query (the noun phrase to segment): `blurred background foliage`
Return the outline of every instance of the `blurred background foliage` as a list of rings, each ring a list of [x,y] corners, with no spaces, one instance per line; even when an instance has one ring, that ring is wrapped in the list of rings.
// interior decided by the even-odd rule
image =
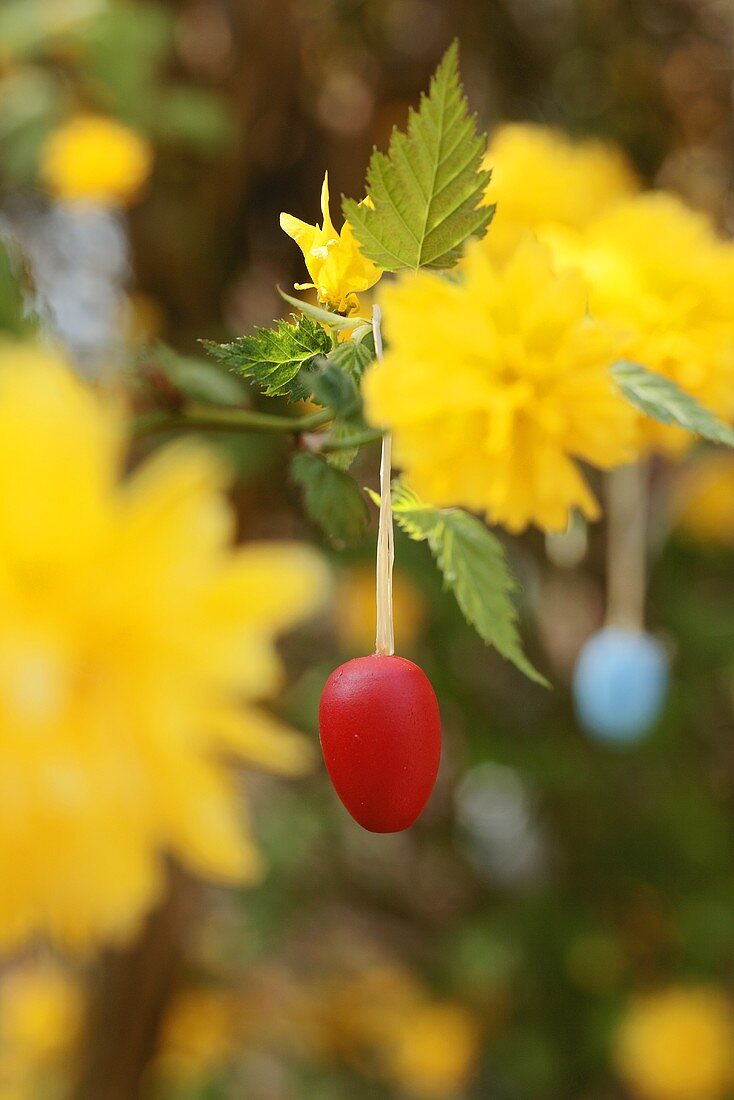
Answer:
[[[130,950],[72,964],[40,948],[4,962],[0,986],[0,1100],[263,1100],[373,1098],[532,1100],[715,1100],[733,1095],[734,895],[734,459],[703,451],[679,471],[655,470],[655,544],[648,619],[674,650],[673,688],[663,722],[646,742],[617,749],[590,742],[574,722],[568,684],[578,648],[603,619],[605,530],[598,524],[583,555],[531,535],[508,549],[523,586],[523,617],[534,661],[551,674],[556,690],[537,689],[481,645],[441,587],[425,548],[397,537],[397,650],[422,664],[441,699],[446,746],[438,789],[420,823],[406,835],[364,834],[342,811],[321,771],[299,784],[250,779],[256,829],[268,869],[261,886],[237,893],[196,886],[174,870],[170,897]],[[448,41],[458,34],[468,95],[488,129],[504,120],[529,119],[620,142],[645,180],[677,191],[732,233],[734,10],[729,0],[143,0],[5,0],[0,8],[0,217],[27,250],[42,309],[95,376],[119,359],[110,346],[138,344],[135,395],[141,411],[167,405],[180,391],[225,403],[258,399],[199,359],[197,338],[226,339],[283,312],[275,289],[302,277],[297,251],[276,226],[281,209],[312,220],[325,167],[335,193],[362,195],[365,161],[416,100]],[[334,665],[373,646],[372,538],[361,548],[332,558],[338,581],[330,613],[284,646],[291,679],[280,709],[315,738],[318,696]],[[79,114],[132,127],[153,159],[119,202],[75,213],[49,199],[49,144]],[[318,536],[302,519],[286,475],[287,442],[247,435],[215,439],[237,465],[235,501],[247,537]],[[0,316],[16,326],[21,260],[2,259]],[[376,453],[359,457],[358,484],[374,484]]]

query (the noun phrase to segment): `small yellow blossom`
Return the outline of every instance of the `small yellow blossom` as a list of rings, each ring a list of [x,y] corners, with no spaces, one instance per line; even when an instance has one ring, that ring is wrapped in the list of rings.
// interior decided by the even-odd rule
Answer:
[[[375,285],[382,275],[382,270],[363,255],[349,222],[345,222],[340,233],[335,228],[330,217],[328,175],[326,172],[322,188],[321,201],[323,227],[310,225],[286,213],[280,215],[280,227],[301,247],[312,283],[296,284],[297,289],[316,289],[319,301],[341,313],[354,313],[358,308],[357,294]]]
[[[598,505],[578,466],[576,458],[605,469],[634,459],[635,414],[615,389],[608,369],[618,356],[615,334],[586,317],[587,289],[579,272],[555,272],[548,250],[528,236],[504,264],[492,258],[483,241],[469,246],[458,281],[425,272],[406,274],[383,293],[388,350],[384,360],[371,366],[365,378],[366,409],[371,422],[393,430],[396,460],[417,492],[436,505],[465,505],[516,532],[533,523],[548,530],[565,530],[571,509],[578,508],[590,519],[598,516]]]
[[[582,269],[589,284],[589,306],[594,316],[615,326],[623,337],[619,354],[669,378],[725,420],[734,420],[734,313],[731,306],[731,288],[734,284],[734,245],[719,239],[705,216],[688,209],[680,199],[661,192],[649,192],[622,203],[592,224],[582,235],[546,228],[542,236],[550,244],[558,263],[574,265]],[[659,449],[674,454],[694,442],[689,433],[640,418],[642,437],[648,449]]]
[[[24,1098],[62,1095],[61,1085],[81,1033],[83,999],[81,987],[74,977],[54,962],[37,960],[16,965],[7,971],[0,981],[0,1097],[13,1096]]]
[[[326,1015],[333,1031],[332,1052],[366,1072],[375,1072],[395,1086],[401,1094],[421,1100],[445,1100],[463,1092],[474,1072],[480,1045],[480,1028],[476,1018],[467,1007],[457,1001],[434,1001],[412,974],[397,965],[382,963],[354,976],[321,999],[328,1007]]]
[[[224,1066],[238,1047],[238,1034],[237,1021],[243,1010],[233,993],[227,989],[189,989],[179,994],[170,1007],[166,1017],[161,1042],[161,1052],[155,1069],[161,1076],[173,1079],[192,1079]]]
[[[734,454],[728,451],[708,451],[697,457],[681,476],[675,493],[674,516],[678,528],[687,539],[705,547],[734,548]]]
[[[136,131],[110,118],[92,115],[78,115],[50,134],[41,151],[40,175],[43,185],[57,198],[64,201],[88,201],[107,206],[127,206],[137,198],[151,171],[153,155],[149,143]]]
[[[574,141],[560,131],[539,125],[515,123],[502,126],[494,134],[487,153],[486,166],[493,172],[486,199],[497,204],[497,209],[487,241],[489,247],[499,255],[506,254],[525,230],[554,225],[583,229],[615,203],[635,192],[638,186],[633,170],[622,152],[615,146],[594,140]]]
[[[75,947],[130,935],[163,888],[165,855],[170,852],[191,870],[222,882],[244,882],[258,873],[258,857],[243,820],[242,798],[226,754],[286,773],[297,773],[310,763],[309,746],[253,704],[277,691],[283,673],[272,642],[275,634],[300,621],[319,602],[325,587],[324,565],[309,550],[295,545],[258,544],[232,550],[234,521],[225,496],[227,473],[210,452],[191,443],[165,447],[124,480],[124,424],[118,410],[107,406],[49,352],[0,348],[0,750],[0,862],[14,872],[0,877],[0,947],[7,949],[39,932]]]
[[[463,1093],[475,1070],[480,1044],[479,1028],[473,1015],[462,1005],[450,1002],[427,1002],[417,1007],[403,1018],[393,1034],[387,1059],[389,1076],[406,1095],[422,1100],[442,1100]]]
[[[668,989],[633,1002],[622,1021],[616,1044],[616,1060],[621,1075],[636,1095],[647,1100],[717,1100],[729,1095],[729,1088],[734,1080],[732,1055],[734,1035],[731,1007],[723,994],[714,989],[681,987]]]

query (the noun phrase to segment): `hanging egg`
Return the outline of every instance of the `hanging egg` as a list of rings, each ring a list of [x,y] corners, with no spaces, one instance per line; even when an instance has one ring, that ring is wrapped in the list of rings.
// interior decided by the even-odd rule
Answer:
[[[413,662],[398,656],[372,655],[351,660],[332,671],[322,694],[319,711],[320,740],[326,766],[339,798],[353,818],[367,830],[378,833],[399,832],[411,826],[421,813],[434,787],[440,759],[441,745],[440,715],[435,693],[425,673]]]
[[[644,632],[618,627],[607,627],[591,636],[584,645],[575,667],[573,685],[575,707],[580,724],[593,737],[601,741],[624,744],[637,741],[652,729],[659,717],[665,702],[669,681],[669,663],[666,651],[658,640]]]

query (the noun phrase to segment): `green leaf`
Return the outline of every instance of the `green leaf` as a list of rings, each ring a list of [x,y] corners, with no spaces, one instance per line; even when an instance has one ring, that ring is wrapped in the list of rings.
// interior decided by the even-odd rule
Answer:
[[[340,445],[338,449],[333,450],[326,454],[326,460],[330,466],[340,470],[348,470],[359,452],[359,446],[348,446],[347,444],[354,436],[354,428],[353,423],[336,418],[331,425],[329,433],[331,442]]]
[[[182,394],[192,401],[221,406],[237,407],[247,403],[249,392],[246,382],[241,378],[223,369],[219,364],[188,356],[183,356],[162,344],[145,350],[139,358],[144,375],[159,372]]]
[[[486,148],[486,136],[477,134],[476,119],[470,115],[458,74],[458,44],[454,42],[444,57],[417,112],[410,110],[406,134],[394,129],[387,156],[374,149],[368,170],[367,189],[375,208],[348,199],[343,202],[344,215],[353,228],[364,254],[385,271],[424,267],[449,268],[455,264],[467,239],[485,232],[495,209],[482,203],[491,174],[481,167]]]
[[[125,1],[104,7],[97,17],[80,29],[80,39],[83,45],[79,60],[83,73],[93,84],[96,94],[103,104],[133,123],[144,122],[152,103],[151,90],[164,65],[173,43],[175,25],[173,14],[161,3],[136,3]]]
[[[612,375],[626,399],[643,413],[665,424],[679,426],[694,434],[712,442],[734,446],[734,431],[720,420],[708,409],[670,380],[636,363],[622,360],[612,366]]]
[[[301,300],[284,292],[279,286],[278,292],[284,301],[295,307],[302,313],[314,320],[327,325],[336,329],[355,329],[361,326],[370,326],[370,322],[365,318],[357,316],[346,317],[323,308]]]
[[[324,459],[307,452],[299,452],[294,457],[291,468],[292,479],[303,489],[304,504],[308,514],[324,531],[334,545],[338,547],[352,546],[360,542],[364,535],[369,519],[367,504],[357,485],[347,474],[327,463]]]
[[[453,593],[464,616],[483,639],[533,681],[547,687],[549,683],[532,665],[524,655],[517,626],[518,614],[512,598],[519,586],[507,567],[503,546],[479,519],[459,509],[438,509],[424,503],[408,488],[397,481],[392,492],[393,514],[398,525],[413,540],[427,542],[448,587]]]
[[[30,310],[28,304],[32,296],[29,276],[24,266],[23,258],[20,252],[10,240],[0,237],[0,334],[9,334],[16,338],[28,337],[34,334],[38,327],[38,318]]]
[[[314,363],[317,357],[324,355],[331,349],[332,343],[329,333],[318,323],[305,316],[300,316],[293,325],[285,320],[279,320],[275,329],[258,328],[253,335],[243,336],[230,343],[221,344],[205,341],[204,345],[213,357],[244,376],[251,379],[269,396],[284,395],[293,401],[307,398],[311,391],[309,386],[304,384],[299,374]]]
[[[96,16],[95,5],[88,0],[64,0],[63,4],[48,5],[47,0],[3,0],[0,10],[0,41],[4,60],[23,60],[40,55],[56,46],[61,39],[71,38],[77,28]]]
[[[367,367],[375,358],[375,350],[370,328],[368,333],[362,340],[352,339],[338,344],[329,354],[329,360],[354,379],[359,381]]]
[[[330,358],[320,361],[324,364],[321,370],[315,370],[303,375],[303,388],[308,388],[315,402],[322,406],[333,409],[341,420],[353,422],[353,431],[356,421],[357,426],[362,426],[361,413],[362,404],[360,393],[355,380],[343,371]]]
[[[208,90],[196,87],[182,86],[165,90],[155,97],[155,109],[151,124],[154,133],[164,141],[178,141],[204,155],[211,155],[221,150],[232,137],[233,121],[223,101]]]
[[[328,449],[326,460],[329,464],[344,471],[349,468],[363,442],[369,442],[372,434],[365,423],[359,381],[365,364],[375,357],[371,338],[362,344],[353,340],[336,346],[327,357],[317,361],[317,369],[311,372],[310,383],[313,399],[318,403],[335,411],[329,433],[329,443],[334,445]],[[303,375],[305,386],[307,376]]]

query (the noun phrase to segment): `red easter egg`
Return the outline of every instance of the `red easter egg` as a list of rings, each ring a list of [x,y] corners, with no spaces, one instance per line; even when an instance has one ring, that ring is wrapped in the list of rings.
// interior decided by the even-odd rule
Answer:
[[[401,831],[413,824],[422,811],[434,786],[440,760],[441,744],[440,715],[435,693],[425,673],[414,663],[402,657],[373,655],[350,660],[333,671],[327,681],[321,699],[319,713],[320,740],[325,763],[336,791],[345,807],[355,820],[367,830],[380,833]]]

